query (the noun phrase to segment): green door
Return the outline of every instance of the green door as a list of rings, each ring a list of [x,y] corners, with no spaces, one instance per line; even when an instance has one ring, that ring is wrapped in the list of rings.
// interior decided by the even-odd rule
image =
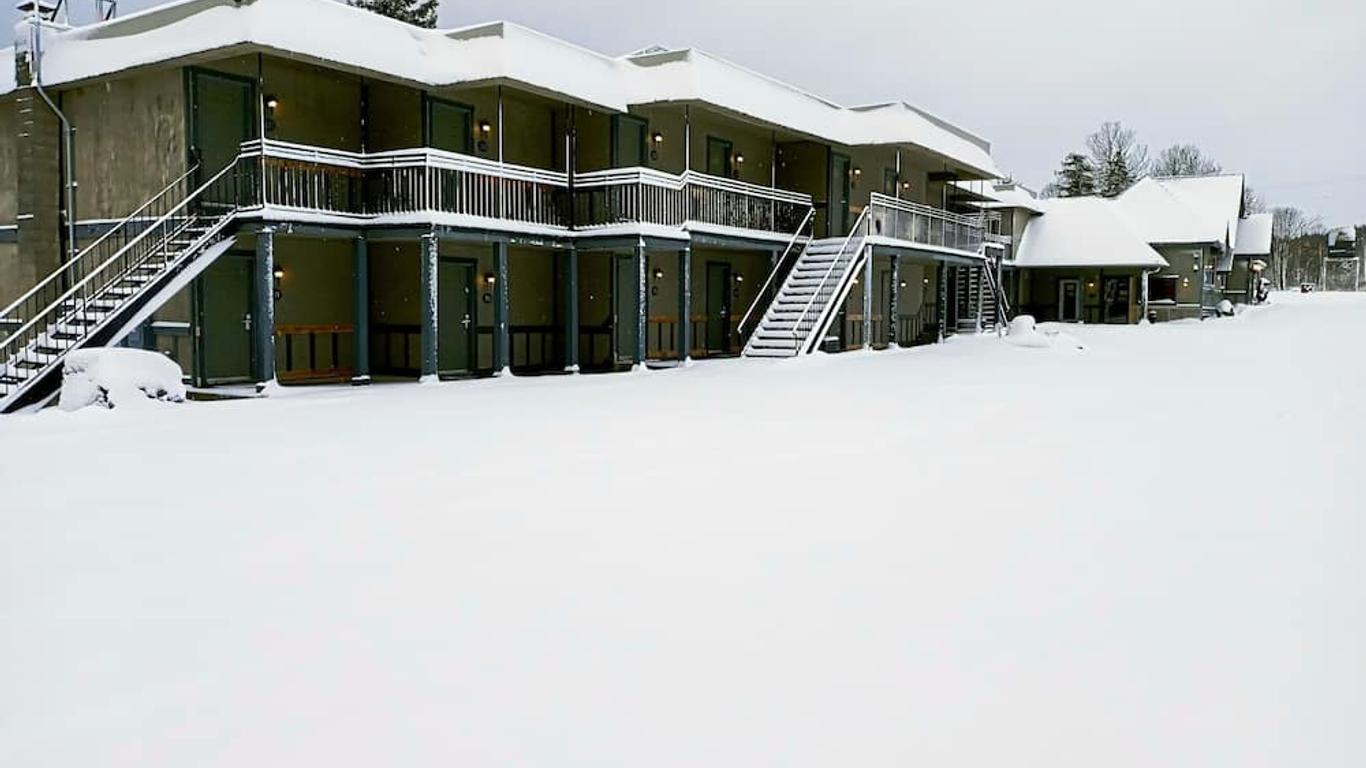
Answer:
[[[196,284],[197,288],[200,355],[200,382],[209,384],[250,381],[252,372],[252,322],[251,311],[253,292],[252,257],[229,253],[222,256],[207,268]]]
[[[843,237],[847,235],[850,225],[850,203],[851,161],[847,156],[832,152],[829,198],[829,237]]]
[[[648,128],[646,121],[629,115],[618,115],[613,118],[612,129],[612,153],[611,162],[613,167],[618,168],[646,166],[646,136]]]
[[[477,311],[475,280],[476,265],[470,261],[443,259],[438,263],[438,373],[444,375],[470,374],[475,368],[473,354],[476,347],[477,329],[476,325]]]
[[[191,161],[199,163],[196,173],[196,186],[205,182],[218,172],[236,160],[242,143],[256,137],[254,85],[250,80],[198,70],[190,70],[191,111]],[[223,195],[230,192],[230,187],[214,190],[215,194]]]
[[[734,168],[733,146],[730,141],[714,137],[708,137],[707,144],[706,173],[713,176],[728,178],[732,176]]]
[[[614,261],[613,290],[613,314],[614,344],[616,363],[633,364],[637,344],[639,279],[634,256],[615,256]]]
[[[428,98],[424,123],[426,130],[426,145],[436,149],[465,154],[473,154],[474,133],[473,128],[473,109],[466,105]]]
[[[708,353],[728,353],[731,349],[731,268],[729,264],[720,262],[708,262],[706,272],[706,344]]]

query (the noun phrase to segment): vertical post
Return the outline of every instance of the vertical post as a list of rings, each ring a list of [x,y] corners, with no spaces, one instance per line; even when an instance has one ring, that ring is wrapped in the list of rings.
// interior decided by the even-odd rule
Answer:
[[[435,381],[438,374],[438,255],[437,238],[433,232],[422,236],[421,243],[421,273],[422,305],[421,346],[422,351],[421,366],[421,378],[425,381]]]
[[[974,268],[976,279],[977,287],[975,322],[975,330],[979,335],[983,329],[983,317],[985,301],[986,280],[985,271],[987,267],[985,265]]]
[[[943,342],[946,336],[946,329],[948,313],[947,300],[947,268],[944,262],[936,263],[938,306],[938,341]]]
[[[508,371],[510,364],[509,299],[508,270],[508,244],[500,241],[493,244],[496,278],[494,289],[494,306],[495,322],[494,345],[494,367],[495,375],[500,375]]]
[[[888,348],[894,349],[899,347],[899,304],[900,282],[900,255],[894,252],[891,256],[890,295],[888,310]]]
[[[679,304],[678,308],[679,322],[679,331],[678,335],[679,343],[678,356],[680,361],[685,365],[689,362],[692,339],[691,316],[691,260],[690,247],[686,246],[679,253]]]
[[[684,146],[685,172],[691,170],[691,127],[689,106],[684,104]]]
[[[265,227],[257,235],[254,261],[256,286],[252,316],[252,323],[256,368],[255,377],[259,387],[275,379],[274,322],[274,275],[273,230]]]
[[[644,367],[647,356],[647,319],[648,301],[646,271],[647,265],[647,256],[644,242],[638,242],[635,251],[635,264],[637,276],[636,295],[636,316],[635,321],[636,329],[633,362],[636,366]]]
[[[579,318],[578,253],[574,247],[570,247],[565,254],[566,312],[564,320],[565,346],[565,370],[569,372],[579,372]]]
[[[369,323],[368,244],[364,237],[360,236],[355,239],[353,257],[353,296],[354,318],[353,326],[354,366],[353,384],[370,384],[369,337]]]
[[[496,136],[497,158],[500,167],[504,162],[504,127],[503,88],[500,84],[497,88]],[[506,217],[506,179],[502,177],[501,172],[498,181],[498,208],[499,218]]]
[[[1149,293],[1149,270],[1144,269],[1140,273],[1140,296],[1141,312],[1140,323],[1148,317]]]
[[[901,193],[902,155],[900,147],[897,147],[895,157],[895,184],[894,195],[897,199],[901,199]]]
[[[875,252],[870,248],[864,265],[863,286],[863,294],[862,347],[865,351],[871,348],[874,265],[875,259]]]

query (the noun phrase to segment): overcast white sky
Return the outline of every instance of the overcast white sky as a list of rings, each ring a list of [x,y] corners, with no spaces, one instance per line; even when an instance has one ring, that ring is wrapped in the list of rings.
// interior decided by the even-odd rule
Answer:
[[[1048,181],[1059,160],[1103,120],[1119,120],[1136,130],[1153,151],[1176,142],[1195,143],[1229,170],[1241,171],[1271,204],[1292,204],[1322,215],[1328,224],[1366,223],[1366,6],[1362,0],[1145,0],[1117,3],[1088,0],[683,0],[501,0],[494,2],[443,0],[441,26],[454,26],[504,17],[606,53],[618,54],[649,45],[696,46],[849,105],[897,98],[909,101],[989,138],[999,166],[1035,188]],[[122,12],[155,4],[149,0],[121,0]],[[88,14],[95,0],[69,0],[79,14]]]

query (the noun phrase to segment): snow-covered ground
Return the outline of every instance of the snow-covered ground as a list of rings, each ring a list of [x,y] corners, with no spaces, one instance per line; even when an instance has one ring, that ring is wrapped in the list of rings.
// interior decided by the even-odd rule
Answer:
[[[1086,347],[1024,348],[985,337],[914,350],[779,362],[730,361],[646,374],[299,391],[266,400],[0,418],[0,765],[21,767],[530,766],[693,768],[700,766],[1303,766],[1357,768],[1366,764],[1366,455],[1366,295],[1276,295],[1274,305],[1229,320],[1067,330]]]

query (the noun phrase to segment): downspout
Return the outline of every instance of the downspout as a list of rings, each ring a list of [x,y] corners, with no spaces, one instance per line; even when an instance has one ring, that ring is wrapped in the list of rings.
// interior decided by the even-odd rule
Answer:
[[[68,262],[77,256],[77,243],[75,233],[76,213],[74,191],[75,187],[73,139],[74,129],[66,116],[48,95],[41,83],[41,68],[42,56],[41,43],[42,37],[39,31],[39,23],[36,17],[30,19],[30,49],[32,53],[33,87],[43,101],[59,119],[62,129],[64,162],[63,163],[64,191],[67,219],[66,224],[68,247]]]

